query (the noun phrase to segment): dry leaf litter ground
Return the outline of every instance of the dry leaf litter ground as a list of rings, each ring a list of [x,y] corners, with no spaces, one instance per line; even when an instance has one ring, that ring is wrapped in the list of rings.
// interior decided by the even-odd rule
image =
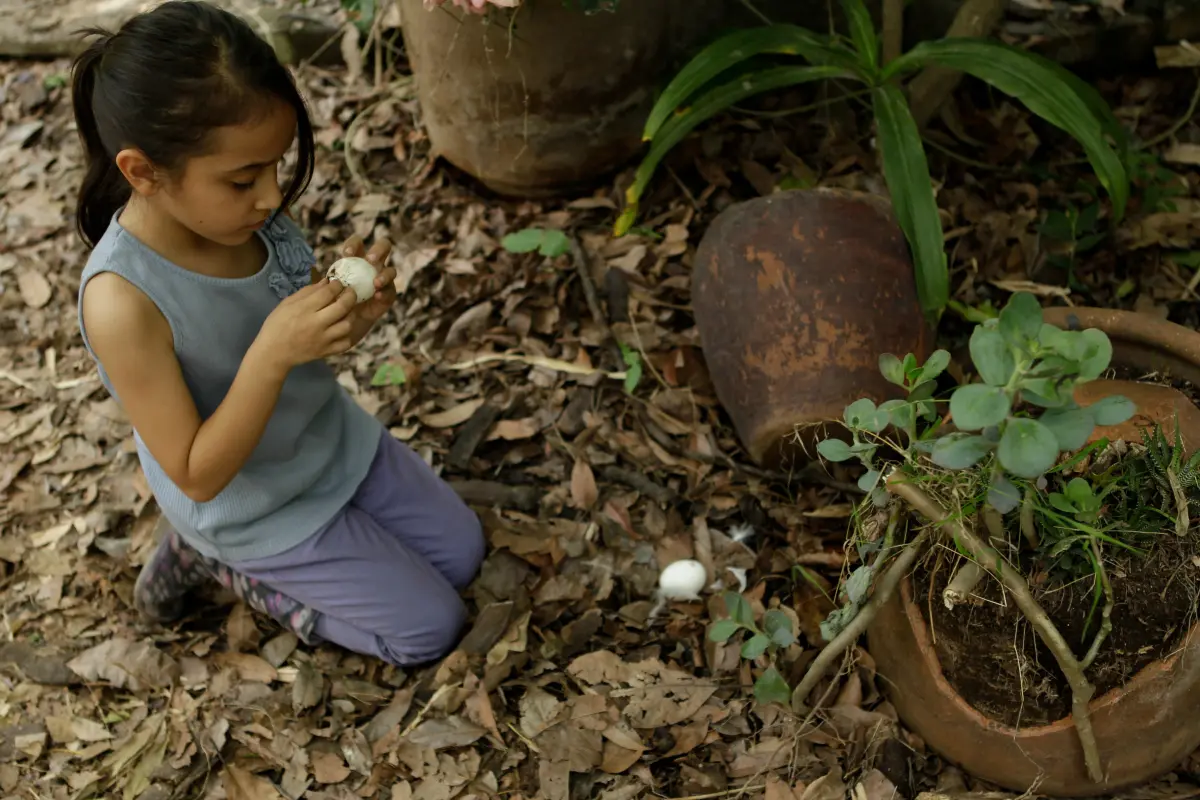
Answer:
[[[652,596],[660,566],[680,557],[698,557],[725,588],[745,587],[756,613],[777,605],[792,617],[801,641],[782,655],[782,671],[794,683],[821,644],[818,626],[845,558],[841,545],[853,497],[840,491],[850,475],[781,475],[748,467],[711,391],[688,308],[689,260],[708,219],[730,201],[773,190],[783,179],[880,190],[868,127],[853,100],[792,114],[735,113],[682,144],[660,177],[639,234],[615,241],[607,234],[627,172],[593,194],[560,203],[516,203],[487,197],[454,171],[430,162],[417,106],[403,77],[380,89],[342,72],[301,71],[321,142],[316,177],[299,210],[325,264],[349,232],[394,239],[402,293],[395,314],[336,366],[345,388],[477,504],[489,534],[491,552],[468,597],[475,623],[459,649],[437,665],[407,673],[330,647],[310,651],[230,598],[215,594],[169,630],[142,626],[128,604],[134,578],[151,545],[157,515],[133,453],[130,426],[100,386],[77,333],[75,299],[83,253],[68,219],[80,164],[63,83],[67,63],[6,63],[0,65],[0,579],[4,588],[0,661],[0,798],[206,798],[210,800],[527,798],[766,797],[770,800],[870,800],[984,788],[936,758],[897,723],[865,652],[836,681],[824,684],[825,710],[807,719],[755,704],[750,688],[760,666],[740,661],[736,649],[705,641],[706,624],[725,613],[718,592],[697,603],[658,604]],[[1151,309],[1188,323],[1197,320],[1196,272],[1168,257],[1191,249],[1197,231],[1195,154],[1200,132],[1186,123],[1169,142],[1178,176],[1174,210],[1140,208],[1118,234],[1075,260],[1076,292],[1063,290],[1062,246],[1039,234],[1040,213],[1087,202],[1075,187],[1074,153],[1017,107],[965,92],[931,136],[956,156],[932,156],[960,303],[970,307],[996,302],[1018,284],[1048,297]],[[1146,138],[1169,128],[1187,108],[1195,80],[1187,69],[1105,85],[1105,91]],[[507,253],[501,237],[530,225],[569,229],[580,251],[554,259]],[[1130,797],[1193,797],[1200,772],[1185,769]],[[614,339],[641,353],[645,375],[631,395],[616,376],[626,367]],[[827,95],[773,97],[767,112],[814,104]],[[1030,167],[1012,175],[993,166],[1027,162]]]

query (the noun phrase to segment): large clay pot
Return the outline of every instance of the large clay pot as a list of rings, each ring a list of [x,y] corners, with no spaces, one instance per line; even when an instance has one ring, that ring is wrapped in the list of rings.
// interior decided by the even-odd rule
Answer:
[[[716,217],[698,246],[692,276],[692,303],[705,357],[717,393],[750,457],[761,463],[776,464],[786,457],[804,458],[826,421],[841,419],[845,406],[865,395],[879,402],[894,395],[896,388],[884,380],[878,368],[879,353],[927,355],[930,334],[919,307],[908,247],[886,200],[875,195],[829,189],[784,192],[733,205]]]
[[[527,0],[512,15],[512,25],[502,12],[489,21],[448,4],[428,11],[421,0],[400,0],[403,35],[416,83],[424,121],[434,152],[502,194],[533,197],[564,192],[621,166],[642,149],[641,133],[658,91],[693,51],[707,42],[725,16],[723,0],[633,0],[619,3],[615,12],[588,15],[560,0]]]
[[[922,608],[914,602],[913,584],[907,579],[890,602],[883,607],[868,631],[868,645],[891,700],[903,722],[939,754],[977,776],[1013,790],[1068,797],[1104,794],[1141,783],[1178,765],[1200,745],[1200,719],[1194,711],[1200,700],[1200,625],[1192,627],[1178,651],[1138,672],[1127,684],[1093,700],[1090,713],[1107,780],[1097,784],[1089,779],[1073,721],[1069,718],[1049,724],[1018,729],[988,718],[969,705],[945,679]],[[1200,374],[1200,333],[1142,315],[1096,309],[1047,309],[1045,320],[1062,327],[1097,327],[1107,332],[1114,344],[1114,365],[1150,370],[1170,365],[1172,374],[1195,381]],[[1183,442],[1191,452],[1200,446],[1200,412],[1184,395],[1169,387],[1113,381],[1097,381],[1081,386],[1075,396],[1085,406],[1109,394],[1126,394],[1139,405],[1133,423],[1097,431],[1109,438],[1138,439],[1137,427],[1159,422],[1169,435],[1178,417]]]

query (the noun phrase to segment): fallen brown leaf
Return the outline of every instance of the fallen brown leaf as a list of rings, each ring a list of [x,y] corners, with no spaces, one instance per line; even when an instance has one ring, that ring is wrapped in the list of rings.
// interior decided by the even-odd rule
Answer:
[[[222,780],[228,800],[281,800],[281,795],[270,782],[234,765],[230,764],[226,766],[222,774]]]
[[[32,268],[22,268],[17,273],[19,291],[23,301],[32,308],[42,308],[48,304],[53,294],[52,287],[42,273]]]
[[[599,492],[592,469],[583,459],[577,459],[572,470],[571,483],[571,496],[573,505],[578,508],[588,510],[594,507],[599,498]]]

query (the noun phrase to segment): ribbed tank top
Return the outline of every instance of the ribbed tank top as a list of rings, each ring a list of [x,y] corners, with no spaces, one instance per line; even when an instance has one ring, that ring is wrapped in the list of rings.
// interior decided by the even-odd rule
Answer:
[[[337,382],[331,367],[319,360],[291,370],[262,438],[241,471],[217,497],[202,503],[191,500],[172,482],[134,430],[137,452],[149,485],[164,515],[185,540],[205,555],[229,563],[277,555],[303,542],[327,523],[348,503],[367,473],[384,429]],[[153,300],[169,324],[182,374],[202,419],[210,417],[226,395],[246,353],[268,315],[286,296],[308,284],[315,258],[295,222],[278,213],[259,231],[269,254],[259,273],[243,279],[221,279],[190,272],[157,254],[120,225],[116,216],[90,255],[82,275],[79,292],[79,322],[84,341],[97,365],[104,387],[120,402],[102,365],[90,348],[82,316],[82,296],[89,279],[103,272],[115,272]]]

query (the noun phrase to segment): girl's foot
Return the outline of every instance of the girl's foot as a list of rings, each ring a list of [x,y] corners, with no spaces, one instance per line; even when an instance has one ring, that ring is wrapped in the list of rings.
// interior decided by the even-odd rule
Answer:
[[[173,622],[183,616],[185,599],[189,592],[212,580],[232,591],[251,608],[276,620],[281,626],[297,635],[300,640],[310,645],[319,643],[321,639],[313,633],[318,614],[315,610],[255,579],[247,578],[226,565],[204,556],[189,545],[171,528],[164,518],[160,518],[155,533],[160,537],[156,550],[141,571],[134,588],[134,606],[146,621],[157,624]]]
[[[183,541],[164,518],[160,518],[155,530],[158,540],[156,549],[142,569],[135,585],[133,598],[135,607],[145,621],[160,624],[175,621],[183,615],[185,596],[212,577],[203,557]]]

